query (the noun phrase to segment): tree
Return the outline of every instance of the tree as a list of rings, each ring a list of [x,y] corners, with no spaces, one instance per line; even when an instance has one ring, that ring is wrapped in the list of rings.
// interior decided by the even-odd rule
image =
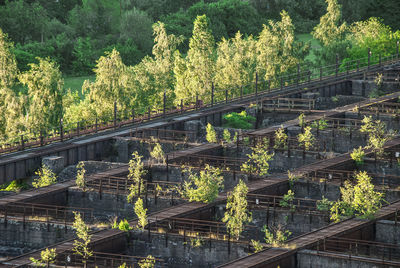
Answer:
[[[138,218],[138,221],[137,228],[144,230],[144,229],[148,223],[147,217],[146,212],[147,214],[147,209],[144,209],[143,204],[143,200],[140,198],[139,197],[135,204],[134,211]]]
[[[152,29],[153,21],[146,12],[143,11],[136,8],[125,11],[122,15],[121,20],[120,31],[120,35],[123,40],[132,39],[134,42],[141,51],[148,53],[151,51],[152,43],[153,43],[152,36]]]
[[[94,70],[97,79],[93,82],[85,81],[83,88],[83,92],[89,91],[88,96],[92,109],[95,113],[95,115],[104,120],[109,120],[112,116],[114,108],[114,103],[117,103],[117,111],[126,111],[129,106],[129,110],[131,101],[134,92],[129,91],[129,82],[131,78],[126,66],[122,61],[119,52],[114,49],[110,52],[106,52],[105,55],[100,57]]]
[[[304,146],[304,149],[308,151],[309,150],[310,150],[314,143],[315,139],[311,131],[311,126],[308,126],[304,128],[304,133],[302,133],[298,134],[298,141],[301,146]]]
[[[288,139],[288,135],[286,134],[284,129],[282,125],[278,130],[275,131],[275,135],[274,146],[275,149],[284,149],[287,147]]]
[[[161,22],[158,22],[153,25],[154,44],[152,52],[154,57],[146,56],[141,63],[134,67],[134,71],[137,90],[139,93],[138,99],[140,103],[139,110],[154,106],[159,107],[163,105],[164,97],[164,93],[166,98],[166,104],[169,105],[173,103],[175,99],[174,86],[175,81],[174,72],[175,52],[177,47],[183,40],[182,36],[177,37],[173,35],[168,35],[165,29],[165,25]]]
[[[140,268],[154,268],[155,266],[155,258],[153,256],[149,255],[144,259],[140,260],[139,263],[138,262]]]
[[[148,171],[144,170],[144,165],[142,161],[142,156],[140,156],[136,151],[132,153],[132,157],[130,161],[129,162],[129,172],[127,178],[127,179],[132,181],[133,183],[130,185],[129,190],[130,191],[127,197],[128,202],[132,202],[134,197],[139,194],[139,188],[142,193],[144,189],[143,177],[147,172]]]
[[[217,138],[215,130],[213,126],[209,123],[208,123],[206,127],[206,140],[210,143],[217,143]]]
[[[247,154],[248,160],[244,163],[243,163],[241,167],[241,171],[246,172],[260,176],[263,176],[268,175],[269,165],[269,161],[273,159],[274,153],[270,154],[268,154],[268,142],[264,139],[263,143],[259,143],[254,147],[251,148],[252,152],[251,154]]]
[[[56,249],[54,248],[49,250],[47,247],[46,249],[41,251],[41,258],[42,259],[38,260],[32,257],[31,256],[30,261],[32,261],[33,265],[37,267],[50,267],[50,264],[54,263],[56,258]]]
[[[13,43],[8,40],[8,35],[0,29],[0,89],[2,90],[5,88],[11,88],[14,84],[18,74],[18,70],[16,61],[14,53],[12,52],[14,48]]]
[[[78,239],[75,239],[73,245],[73,250],[76,254],[81,256],[83,260],[82,261],[85,265],[89,257],[93,255],[93,251],[90,250],[89,245],[91,241],[91,236],[93,236],[89,234],[90,230],[90,228],[86,225],[79,212],[74,212],[75,219],[73,223],[73,228],[75,229],[76,233]]]
[[[326,0],[328,5],[327,9],[327,13],[321,17],[320,22],[314,29],[312,33],[314,37],[320,41],[325,47],[336,41],[342,40],[347,27],[346,22],[339,26],[341,19],[341,5],[339,5],[337,0]]]
[[[241,234],[244,229],[244,224],[251,222],[252,218],[251,214],[247,208],[247,198],[248,188],[244,182],[241,179],[232,192],[228,193],[227,203],[226,206],[226,211],[222,220],[224,222],[225,222],[229,233],[238,240]]]
[[[189,42],[189,48],[185,62],[186,66],[186,75],[179,75],[179,73],[175,72],[176,76],[176,87],[175,92],[178,99],[184,99],[189,98],[194,99],[196,95],[199,95],[202,100],[206,101],[210,100],[212,84],[215,74],[215,57],[214,53],[215,45],[215,41],[210,29],[207,17],[204,15],[202,16],[198,16],[194,22],[193,34]],[[185,82],[187,88],[183,88],[180,86],[184,83],[180,81],[186,77],[190,77],[189,81]]]
[[[160,143],[156,142],[154,147],[152,151],[150,152],[150,156],[155,159],[158,163],[162,162],[161,163],[165,164],[166,158],[165,159],[165,154]]]
[[[363,164],[364,164],[365,153],[361,145],[358,149],[354,149],[352,153],[350,154],[351,158],[355,161],[356,165],[359,166]]]
[[[38,58],[38,64],[30,64],[30,70],[20,75],[19,79],[28,89],[28,105],[27,110],[28,124],[27,128],[31,131],[38,133],[45,130],[58,126],[63,112],[62,100],[63,98],[63,83],[62,75],[56,63],[47,58],[47,59]]]
[[[86,191],[86,186],[85,175],[86,171],[84,167],[84,163],[85,162],[81,161],[77,164],[76,168],[77,170],[76,181],[76,185],[81,189],[84,191]]]
[[[230,89],[230,94],[234,96],[240,96],[240,87],[252,84],[255,79],[255,75],[257,62],[256,55],[256,40],[251,36],[244,38],[239,31],[234,38],[228,40],[223,38],[221,42],[218,44],[217,51],[216,72],[215,81],[218,88],[223,89]],[[221,90],[220,90],[220,96],[225,93]]]
[[[308,53],[309,45],[304,46],[303,43],[296,42],[294,31],[295,28],[289,15],[286,11],[281,11],[281,21],[275,22],[271,20],[269,21],[268,25],[264,25],[257,42],[257,69],[259,77],[269,81],[272,87],[279,85],[280,79],[277,77],[284,74],[290,70],[295,68],[304,58]]]
[[[373,149],[373,150],[378,156],[382,156],[384,152],[384,147],[385,143],[389,140],[390,136],[390,135],[386,134],[386,124],[380,120],[374,120],[373,121],[372,116],[364,116],[360,130],[361,133],[364,133],[368,135],[368,147]]]
[[[265,233],[265,241],[266,243],[271,245],[274,247],[282,247],[285,243],[288,238],[292,233],[291,232],[287,230],[283,230],[283,226],[279,225],[275,228],[276,229],[272,228],[271,232],[268,227],[264,224],[263,230]]]
[[[213,202],[218,196],[220,190],[223,189],[223,175],[222,177],[220,169],[212,167],[213,166],[206,165],[205,169],[200,171],[198,176],[190,170],[186,171],[189,175],[188,180],[184,182],[182,194],[184,198],[189,198],[189,202],[195,201],[199,202],[208,203]]]
[[[341,195],[341,200],[334,202],[330,210],[331,214],[331,218],[334,222],[338,222],[344,217],[355,215],[360,218],[373,219],[375,213],[381,208],[384,194],[380,192],[375,191],[373,183],[371,183],[371,177],[369,177],[366,171],[359,171],[361,172],[355,173],[356,183],[357,184],[353,185],[348,181],[345,182],[344,187],[340,187]]]
[[[41,169],[39,169],[35,174],[40,177],[36,179],[32,182],[33,187],[35,188],[39,188],[44,187],[57,183],[57,179],[56,175],[52,172],[52,170],[45,165],[43,165]]]

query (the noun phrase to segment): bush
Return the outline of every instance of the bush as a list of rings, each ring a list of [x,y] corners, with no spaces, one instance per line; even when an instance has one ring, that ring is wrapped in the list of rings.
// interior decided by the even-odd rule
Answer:
[[[227,114],[223,116],[224,121],[223,127],[232,128],[245,129],[249,129],[253,128],[253,124],[256,120],[256,118],[247,114],[246,111],[243,111],[239,113],[234,112]]]

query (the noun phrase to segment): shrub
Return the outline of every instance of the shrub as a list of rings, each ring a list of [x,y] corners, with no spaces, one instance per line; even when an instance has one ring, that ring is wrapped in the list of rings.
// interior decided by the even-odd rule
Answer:
[[[280,126],[282,127],[275,131],[275,141],[274,148],[277,149],[284,149],[287,147],[287,143],[288,137],[284,130],[283,126]]]
[[[291,211],[293,211],[297,208],[296,207],[293,203],[294,199],[294,192],[292,190],[288,190],[288,193],[283,196],[283,200],[280,201],[280,206],[285,207],[289,207]]]
[[[229,128],[245,129],[249,129],[253,128],[253,124],[256,120],[257,119],[253,116],[247,115],[246,111],[243,111],[239,113],[234,112],[227,114],[223,115],[224,122],[223,126]]]
[[[208,123],[206,127],[206,140],[210,143],[217,143],[217,138],[215,130],[213,126],[209,123]]]
[[[322,130],[326,129],[328,126],[328,124],[326,120],[325,119],[321,119],[318,121],[314,121],[311,125],[312,128]]]
[[[304,146],[305,150],[310,150],[313,144],[315,139],[311,131],[311,127],[309,126],[308,126],[304,128],[304,133],[300,133],[298,136],[298,141],[300,145]]]
[[[34,188],[38,188],[48,186],[56,183],[57,181],[56,175],[50,170],[47,166],[43,165],[42,169],[38,170],[35,174],[39,176],[39,178],[35,179],[32,184]]]
[[[262,176],[268,175],[269,165],[268,161],[269,161],[273,158],[274,154],[268,154],[268,152],[267,145],[264,145],[260,143],[251,149],[253,150],[252,154],[247,154],[247,155],[249,159],[247,162],[243,163],[241,167],[241,171],[246,172],[257,175]]]
[[[272,227],[270,231],[266,225],[265,224],[262,230],[265,232],[265,241],[266,243],[271,245],[274,247],[282,247],[285,243],[290,235],[292,234],[291,232],[287,230],[283,230],[283,229],[280,224],[274,231]]]
[[[357,149],[354,149],[352,153],[350,154],[351,158],[355,161],[357,166],[364,164],[365,153],[362,147],[361,146]]]

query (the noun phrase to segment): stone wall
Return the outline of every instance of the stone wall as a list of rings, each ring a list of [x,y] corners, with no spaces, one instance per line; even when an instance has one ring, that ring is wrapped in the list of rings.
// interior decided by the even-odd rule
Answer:
[[[230,254],[228,251],[228,241],[217,241],[213,240],[210,242],[207,238],[203,241],[202,246],[194,248],[190,246],[190,238],[186,237],[186,244],[183,236],[179,236],[170,234],[152,234],[149,241],[146,233],[135,232],[131,241],[131,244],[128,250],[128,254],[139,256],[146,256],[150,254],[155,257],[164,259],[165,263],[167,267],[181,268],[192,267],[214,267],[238,258],[248,256],[248,246],[235,243],[230,243]]]
[[[48,226],[47,223],[30,222],[26,222],[24,228],[24,224],[20,221],[17,221],[8,219],[6,225],[4,222],[3,217],[0,221],[0,256],[15,256],[23,254],[33,250],[41,248],[75,237],[73,229],[69,226],[65,229],[64,225],[60,225],[51,223]]]

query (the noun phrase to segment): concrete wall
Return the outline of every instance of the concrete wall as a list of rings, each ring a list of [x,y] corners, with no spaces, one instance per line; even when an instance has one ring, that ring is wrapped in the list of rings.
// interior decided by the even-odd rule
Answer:
[[[362,261],[355,258],[348,258],[349,255],[341,254],[342,258],[334,258],[336,257],[318,255],[316,251],[306,250],[302,250],[297,253],[297,266],[295,267],[302,268],[341,268],[346,267],[369,268],[384,268],[399,267],[397,266],[392,266],[388,264],[378,264],[382,260],[376,259],[374,260],[378,263],[371,263]]]
[[[97,221],[110,221],[116,216],[120,218],[136,218],[134,211],[134,204],[128,203],[125,195],[121,195],[102,193],[101,199],[98,192],[83,192],[76,188],[69,188],[67,205],[71,207],[92,208],[94,209],[93,214]],[[155,200],[152,196],[148,196],[147,201],[147,205],[148,213],[152,213],[171,206],[171,199],[158,197],[157,200],[157,204],[155,204]],[[172,203],[175,205],[185,202],[175,198]],[[146,202],[144,199],[144,204],[146,207]]]
[[[182,268],[191,267],[215,267],[219,265],[238,258],[243,257],[248,255],[248,248],[246,245],[242,245],[231,243],[230,248],[230,255],[228,252],[228,242],[224,241],[211,241],[211,245],[208,239],[205,239],[203,245],[199,247],[193,248],[190,246],[190,239],[186,236],[186,240],[189,244],[184,244],[184,237],[170,234],[152,234],[149,241],[147,235],[148,234],[135,232],[127,253],[138,256],[144,256],[151,255],[165,260],[166,267]]]
[[[45,247],[57,243],[75,236],[72,227],[68,226],[66,230],[64,225],[40,223],[34,222],[25,222],[25,228],[22,222],[8,219],[5,225],[3,217],[0,221],[0,256],[15,256],[23,254],[33,250]]]

